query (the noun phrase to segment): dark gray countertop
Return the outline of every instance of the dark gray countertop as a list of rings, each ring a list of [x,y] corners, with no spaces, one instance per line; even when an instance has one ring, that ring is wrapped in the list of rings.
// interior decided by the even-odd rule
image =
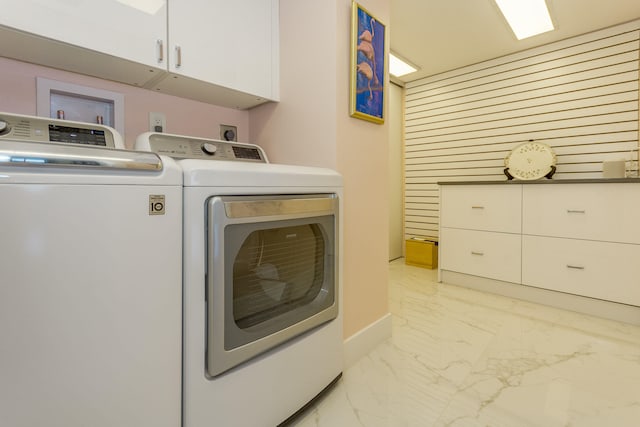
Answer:
[[[489,181],[452,181],[448,182],[444,181],[437,182],[438,185],[487,185],[500,184],[504,185],[523,184],[572,184],[615,183],[640,183],[640,178],[612,178],[608,179],[602,178],[597,179],[549,179],[527,180],[503,180],[497,181],[498,180]]]

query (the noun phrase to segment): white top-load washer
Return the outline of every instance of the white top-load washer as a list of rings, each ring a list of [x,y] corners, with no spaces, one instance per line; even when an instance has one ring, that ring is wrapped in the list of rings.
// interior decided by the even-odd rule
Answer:
[[[327,169],[267,163],[263,150],[255,145],[157,133],[146,133],[137,138],[136,148],[174,157],[184,172],[184,224],[183,427],[198,427],[223,425],[252,426],[274,426],[287,420],[342,375],[343,361],[341,282],[341,240],[342,178],[337,172]]]
[[[102,126],[0,113],[0,426],[178,427],[181,421],[181,337],[182,173],[173,160],[153,154],[112,149],[123,144],[115,130]]]

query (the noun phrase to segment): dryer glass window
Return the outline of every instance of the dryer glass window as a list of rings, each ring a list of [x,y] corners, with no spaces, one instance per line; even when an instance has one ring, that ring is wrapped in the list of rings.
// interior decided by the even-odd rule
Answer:
[[[318,224],[307,224],[295,226],[287,226],[251,232],[242,245],[234,261],[233,268],[233,318],[239,328],[246,329],[302,307],[313,302],[321,292],[324,279],[324,261],[326,254],[326,244],[321,230]]]
[[[307,319],[335,305],[335,283],[334,246],[335,218],[330,216],[262,222],[245,222],[227,225],[224,230],[225,263],[224,306],[224,348],[228,350],[234,349],[276,333]]]

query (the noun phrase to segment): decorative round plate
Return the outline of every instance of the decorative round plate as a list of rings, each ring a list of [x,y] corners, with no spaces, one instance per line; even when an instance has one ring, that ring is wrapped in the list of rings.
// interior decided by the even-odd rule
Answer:
[[[535,180],[544,177],[552,171],[552,167],[555,166],[557,161],[556,156],[551,147],[543,143],[530,141],[522,144],[513,149],[509,155],[505,158],[505,165],[511,176],[517,179],[526,180]]]

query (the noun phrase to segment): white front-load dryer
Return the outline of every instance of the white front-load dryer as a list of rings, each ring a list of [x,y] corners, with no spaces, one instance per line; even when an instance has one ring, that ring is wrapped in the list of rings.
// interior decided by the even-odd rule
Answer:
[[[288,419],[340,377],[343,365],[341,281],[341,241],[342,177],[329,169],[270,164],[259,146],[148,132],[137,139],[136,148],[173,156],[183,171],[184,188],[183,373],[183,427],[228,425],[265,427],[277,425]]]
[[[111,129],[101,126],[0,113],[0,426],[103,427],[178,427],[181,423],[181,338],[182,172],[172,159],[151,153],[111,149],[121,138]]]

